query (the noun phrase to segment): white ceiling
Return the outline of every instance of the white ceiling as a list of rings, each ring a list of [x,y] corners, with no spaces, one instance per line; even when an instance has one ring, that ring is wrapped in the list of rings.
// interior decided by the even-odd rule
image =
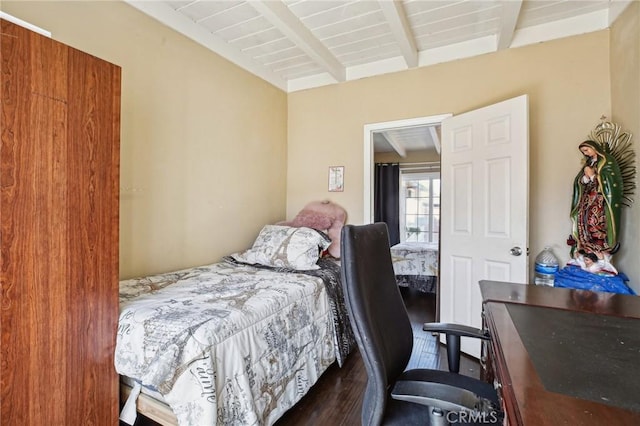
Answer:
[[[281,89],[290,92],[429,65],[608,28],[632,0],[351,0],[271,0],[267,1],[213,0],[124,0],[136,8]],[[374,133],[374,152],[396,152],[403,157],[412,151],[435,149],[439,152],[439,126],[417,126]]]
[[[403,127],[377,132],[373,132],[374,152],[378,153],[391,152],[395,152],[404,157],[412,152],[434,150],[440,153],[440,124],[436,125],[427,125]]]
[[[283,90],[290,92],[429,65],[607,28],[633,0],[358,0],[354,1],[330,0],[272,0],[268,1],[208,0],[188,0],[144,1],[124,0],[136,8]]]

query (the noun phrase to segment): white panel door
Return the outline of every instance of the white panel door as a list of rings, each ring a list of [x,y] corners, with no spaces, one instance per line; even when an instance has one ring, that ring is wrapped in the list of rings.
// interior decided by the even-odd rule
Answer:
[[[519,97],[446,119],[442,124],[441,172],[442,176],[440,296],[440,321],[481,327],[481,297],[478,282],[483,279],[528,283],[528,97],[524,95]],[[464,352],[476,357],[480,357],[480,341],[463,337],[461,347]]]

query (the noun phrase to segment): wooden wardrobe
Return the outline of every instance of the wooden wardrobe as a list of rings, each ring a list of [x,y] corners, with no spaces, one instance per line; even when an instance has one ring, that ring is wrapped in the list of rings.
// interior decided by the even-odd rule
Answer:
[[[118,425],[118,381],[113,361],[118,315],[118,263],[120,68],[109,63],[4,20],[0,20],[1,59],[0,160],[0,248],[1,252],[0,307],[1,312],[0,389],[1,421],[2,425]]]

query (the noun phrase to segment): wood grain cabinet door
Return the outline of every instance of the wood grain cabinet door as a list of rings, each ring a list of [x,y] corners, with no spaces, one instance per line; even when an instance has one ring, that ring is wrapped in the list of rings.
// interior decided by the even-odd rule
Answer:
[[[22,425],[118,425],[118,381],[113,362],[118,313],[118,225],[120,102],[120,68],[114,65],[3,20],[0,24],[2,87],[0,165],[0,248],[1,252],[0,299],[2,338],[0,356],[1,389],[0,398],[2,424]]]

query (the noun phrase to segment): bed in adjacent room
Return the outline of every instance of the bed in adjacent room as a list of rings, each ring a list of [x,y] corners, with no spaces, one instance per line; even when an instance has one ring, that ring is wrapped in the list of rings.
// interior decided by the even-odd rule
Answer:
[[[164,274],[122,281],[120,288],[120,319],[116,351],[116,371],[125,378],[125,390],[133,394],[128,411],[141,388],[145,399],[138,407],[152,405],[152,410],[162,410],[162,403],[171,407],[166,423],[184,425],[244,424],[271,425],[302,397],[333,362],[341,364],[355,344],[343,301],[339,263],[330,258],[318,258],[319,252],[328,246],[326,236],[312,229],[266,225],[250,250],[227,257],[221,262]]]
[[[391,252],[395,276],[399,286],[412,288],[427,293],[437,293],[438,262],[439,256],[438,243],[418,242],[403,242],[395,245],[391,247]]]

